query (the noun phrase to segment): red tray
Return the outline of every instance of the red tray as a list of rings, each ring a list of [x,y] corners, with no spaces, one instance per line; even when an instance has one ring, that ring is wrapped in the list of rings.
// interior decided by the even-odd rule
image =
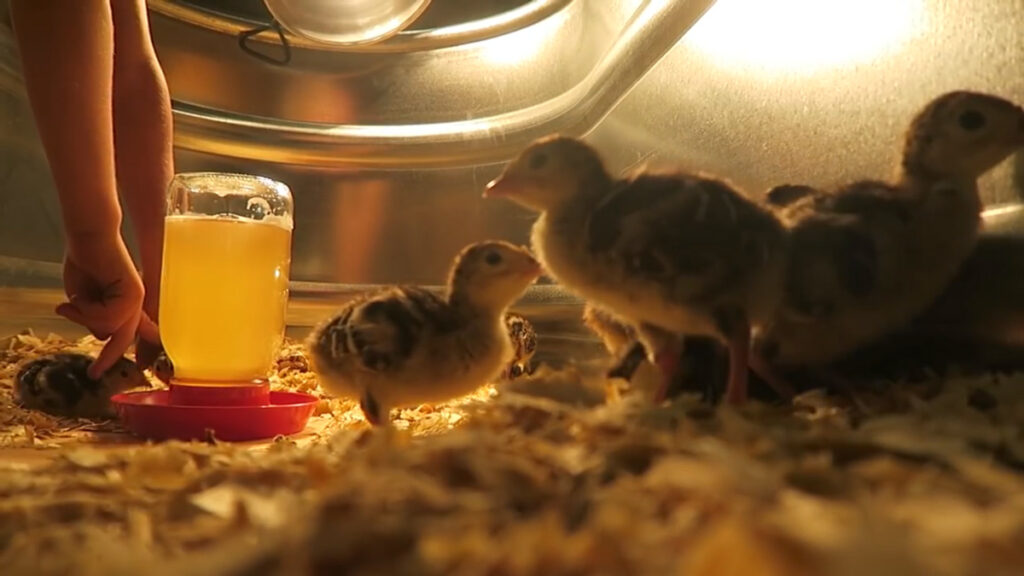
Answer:
[[[226,441],[251,441],[298,433],[304,429],[318,399],[311,394],[272,391],[268,393],[269,403],[264,404],[232,405],[210,403],[206,405],[172,403],[171,391],[167,390],[122,393],[113,396],[112,401],[123,425],[136,435],[149,439],[204,440],[212,434],[216,439]]]

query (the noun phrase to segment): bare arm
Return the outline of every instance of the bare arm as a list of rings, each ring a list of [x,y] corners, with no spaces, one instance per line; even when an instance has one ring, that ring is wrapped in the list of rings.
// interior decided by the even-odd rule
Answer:
[[[113,79],[113,109],[117,182],[131,216],[140,249],[141,263],[146,290],[145,308],[152,318],[156,318],[158,304],[166,189],[173,175],[172,128],[171,104],[165,78],[152,45],[144,0],[110,0],[113,16],[115,45]]]
[[[143,312],[144,286],[120,236],[121,212],[117,198],[113,124],[114,26],[109,0],[11,0],[11,13],[29,99],[61,204],[67,244],[64,265],[64,288],[69,300],[57,306],[56,313],[88,328],[99,339],[109,339],[89,370],[94,379],[107,369],[128,349],[138,333],[155,343],[160,340],[155,326]]]
[[[113,65],[113,25],[108,0],[11,0],[10,5],[15,34],[18,42],[26,85],[38,131],[48,159],[62,208],[65,232],[69,243],[101,237],[105,240],[119,233],[121,214],[116,195],[111,103]]]

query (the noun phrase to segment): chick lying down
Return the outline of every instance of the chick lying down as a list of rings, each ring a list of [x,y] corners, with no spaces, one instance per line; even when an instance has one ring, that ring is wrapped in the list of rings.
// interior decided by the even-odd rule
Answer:
[[[24,408],[41,411],[58,417],[110,419],[116,416],[111,400],[113,395],[136,388],[150,387],[150,382],[135,362],[122,357],[97,380],[89,377],[87,371],[95,358],[85,354],[69,352],[62,352],[35,358],[21,364],[14,379],[14,392],[15,402]]]

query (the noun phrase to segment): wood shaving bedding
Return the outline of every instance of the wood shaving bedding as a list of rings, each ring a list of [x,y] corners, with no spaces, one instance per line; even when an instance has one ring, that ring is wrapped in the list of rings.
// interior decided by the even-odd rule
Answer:
[[[370,430],[353,402],[323,397],[299,343],[288,341],[281,351],[271,386],[322,395],[306,434],[265,443],[173,442],[147,445],[125,436],[116,423],[65,420],[23,410],[12,404],[10,382],[17,363],[28,357],[69,349],[95,354],[99,344],[91,338],[73,342],[25,333],[0,342],[0,447],[8,456],[0,458],[0,562],[4,574],[310,574],[527,575],[540,574],[891,575],[1024,574],[1024,383],[1020,377],[951,378],[912,385],[891,382],[839,398],[809,391],[790,405],[708,409],[689,396],[660,408],[629,395],[604,402],[605,383],[585,367],[539,370],[530,378],[449,403],[398,411],[392,430]]]

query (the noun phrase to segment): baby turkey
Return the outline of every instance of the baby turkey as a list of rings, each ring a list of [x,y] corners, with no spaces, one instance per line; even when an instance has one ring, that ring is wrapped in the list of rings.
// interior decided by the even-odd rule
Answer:
[[[805,186],[780,186],[768,193],[769,203],[777,206],[783,219],[791,224],[791,252],[785,283],[785,296],[774,321],[755,338],[753,362],[763,376],[777,367],[822,367],[908,324],[941,294],[975,246],[980,230],[982,205],[976,180],[1024,144],[1024,110],[1000,97],[959,90],[936,97],[917,114],[908,129],[898,177],[894,182],[860,181],[828,194]]]
[[[339,312],[316,328],[307,341],[312,366],[325,390],[341,397],[357,399],[367,421],[376,426],[389,424],[390,409],[430,402],[440,402],[467,394],[499,376],[515,355],[505,318],[506,311],[542,273],[540,265],[527,250],[502,241],[488,241],[470,245],[457,256],[448,278],[447,293],[443,298],[423,288],[396,286],[365,294],[346,304]]]
[[[513,380],[525,375],[530,375],[533,371],[532,360],[537,348],[537,334],[532,324],[520,314],[509,312],[505,314],[505,323],[513,348],[513,357],[502,373],[502,378],[506,380]]]
[[[149,387],[150,383],[143,372],[132,360],[122,357],[98,380],[94,380],[87,375],[87,369],[95,359],[85,354],[64,352],[33,359],[21,365],[14,379],[14,400],[24,408],[42,411],[56,416],[86,418],[112,418],[116,415],[110,400],[113,395],[138,387]]]
[[[726,341],[730,360],[726,399],[739,404],[747,397],[747,369],[751,328],[769,317],[781,295],[781,280],[785,267],[786,231],[775,214],[718,179],[680,173],[641,170],[621,180],[610,175],[597,151],[577,138],[554,135],[535,140],[488,185],[484,196],[503,197],[541,214],[532,228],[532,246],[548,273],[567,289],[622,318],[637,330],[637,336],[664,376],[654,401],[661,402],[678,367],[683,335],[714,335]]]

